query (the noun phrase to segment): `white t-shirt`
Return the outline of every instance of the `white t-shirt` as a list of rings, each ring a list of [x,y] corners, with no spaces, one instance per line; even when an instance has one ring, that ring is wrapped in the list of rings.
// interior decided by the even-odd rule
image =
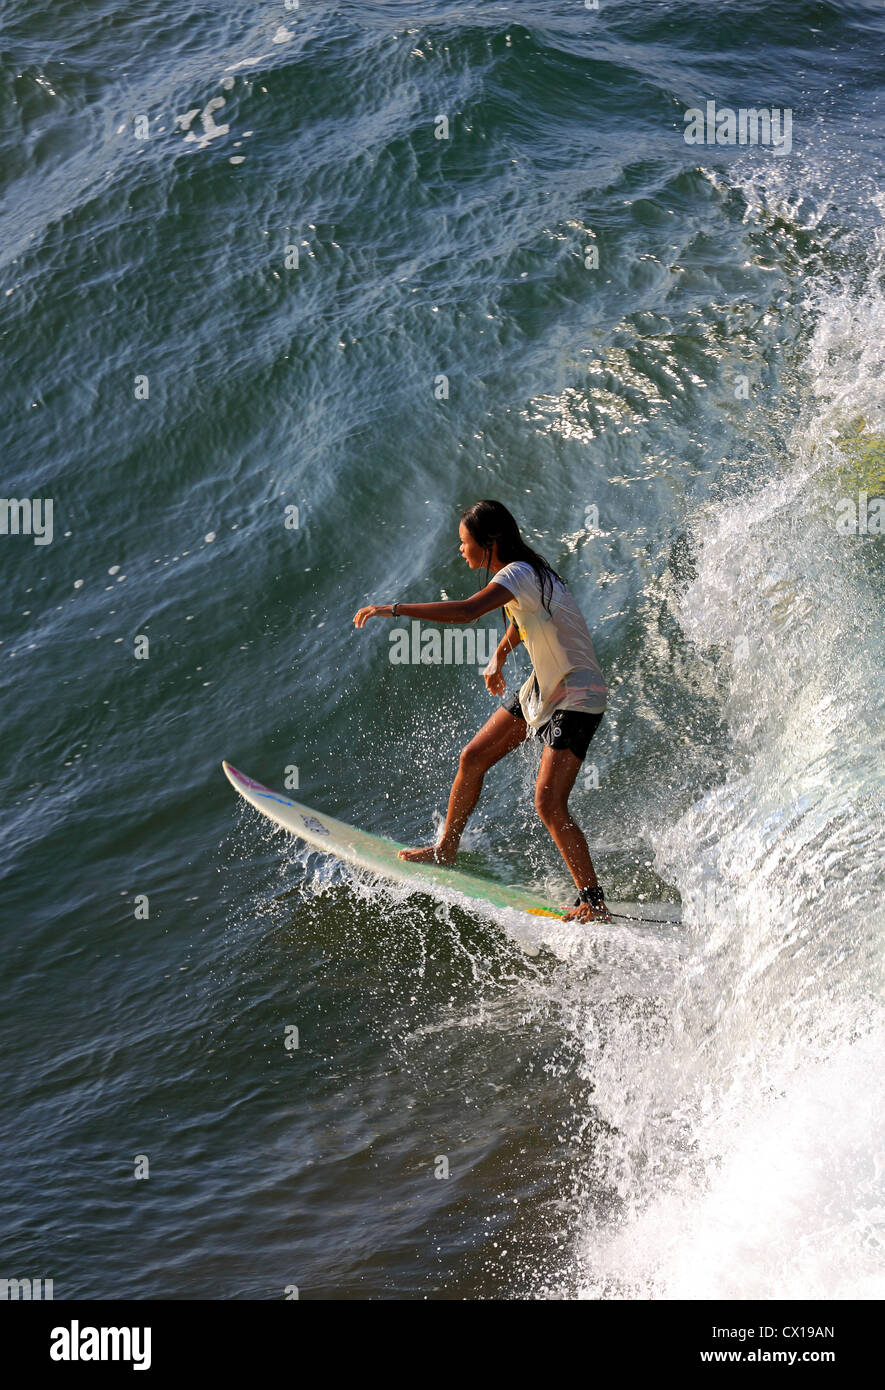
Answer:
[[[504,612],[516,625],[532,661],[533,671],[519,690],[520,707],[528,725],[535,729],[548,720],[554,709],[567,709],[587,713],[604,711],[607,703],[607,686],[599,666],[588,627],[568,588],[552,576],[553,591],[547,598],[550,610],[542,603],[539,579],[532,565],[525,561],[514,561],[505,565],[492,576],[492,581],[506,587],[515,599],[504,606]]]

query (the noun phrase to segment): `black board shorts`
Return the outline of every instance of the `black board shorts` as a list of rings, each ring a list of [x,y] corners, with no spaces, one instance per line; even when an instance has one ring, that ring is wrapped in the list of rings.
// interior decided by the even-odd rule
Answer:
[[[591,740],[597,729],[605,711],[592,713],[568,710],[554,709],[551,717],[534,731],[537,737],[556,751],[564,749],[572,752],[582,761],[585,757]],[[524,720],[518,693],[500,706],[511,715]]]

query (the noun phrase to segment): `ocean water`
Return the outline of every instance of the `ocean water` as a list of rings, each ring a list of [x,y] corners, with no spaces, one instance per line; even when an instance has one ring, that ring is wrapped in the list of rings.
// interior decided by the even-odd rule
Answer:
[[[0,392],[4,497],[53,503],[51,534],[1,534],[2,822],[2,1277],[53,1278],[56,1298],[333,1298],[870,1298],[883,1296],[883,890],[885,567],[874,499],[885,492],[884,10],[872,3],[544,3],[90,4],[7,0],[0,7]],[[438,830],[460,748],[495,708],[475,665],[391,663],[388,622],[351,623],[363,603],[459,597],[479,583],[458,556],[458,512],[479,497],[499,497],[579,598],[610,686],[610,703],[571,801],[610,897],[681,901],[685,928],[669,939],[575,931],[530,960],[497,922],[368,880],[277,833],[233,796],[221,759],[363,828],[421,844]],[[564,866],[532,807],[536,752],[523,748],[492,770],[462,846],[464,867],[569,897]],[[791,148],[686,143],[684,111],[708,103],[792,112]],[[528,674],[519,653],[507,689]]]

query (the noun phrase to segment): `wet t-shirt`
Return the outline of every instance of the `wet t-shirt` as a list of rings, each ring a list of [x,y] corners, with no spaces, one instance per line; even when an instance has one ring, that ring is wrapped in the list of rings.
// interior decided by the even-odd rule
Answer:
[[[567,586],[552,576],[553,591],[548,600],[550,611],[542,603],[539,577],[527,561],[515,561],[504,566],[493,575],[493,581],[507,588],[514,595],[513,602],[505,605],[504,612],[516,625],[532,662],[533,671],[519,690],[520,707],[528,725],[535,729],[548,720],[555,708],[590,713],[606,710],[607,687],[597,660],[589,629]]]

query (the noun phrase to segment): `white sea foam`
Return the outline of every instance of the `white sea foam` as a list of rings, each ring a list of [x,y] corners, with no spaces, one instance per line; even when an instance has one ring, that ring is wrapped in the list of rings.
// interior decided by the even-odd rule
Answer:
[[[693,518],[697,574],[682,595],[677,615],[684,631],[727,676],[721,714],[731,733],[734,760],[725,780],[656,837],[657,870],[681,891],[694,947],[676,1005],[653,1020],[627,1010],[603,1023],[592,998],[574,1010],[599,1128],[584,1186],[594,1194],[580,1227],[573,1268],[556,1289],[593,1298],[875,1298],[885,1294],[885,1091],[881,1063],[885,1035],[881,829],[885,790],[885,649],[881,541],[835,534],[829,507],[838,472],[840,431],[857,416],[876,428],[885,373],[885,305],[876,290],[827,289],[809,299],[816,323],[804,366],[809,398],[768,481],[740,498],[708,505]]]

